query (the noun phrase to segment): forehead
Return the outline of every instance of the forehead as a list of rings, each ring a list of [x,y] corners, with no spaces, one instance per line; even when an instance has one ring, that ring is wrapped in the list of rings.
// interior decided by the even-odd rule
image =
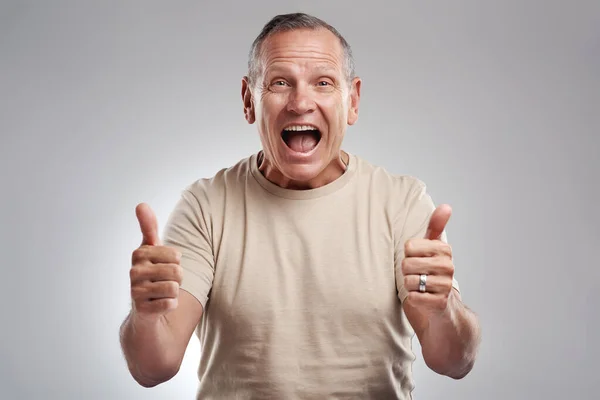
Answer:
[[[274,68],[289,66],[293,64],[307,66],[318,66],[321,68],[332,68],[341,70],[344,60],[344,51],[339,39],[333,33],[326,29],[322,28],[316,29],[302,29],[276,33],[268,37],[263,43],[261,47],[261,56],[263,67],[267,70]]]

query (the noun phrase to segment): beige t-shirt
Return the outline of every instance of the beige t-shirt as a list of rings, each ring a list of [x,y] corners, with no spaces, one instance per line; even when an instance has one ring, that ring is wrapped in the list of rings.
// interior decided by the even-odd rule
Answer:
[[[352,154],[346,172],[331,184],[312,190],[288,190],[270,183],[258,169],[255,153],[207,179],[200,179],[186,188],[169,218],[164,234],[164,243],[182,251],[183,288],[197,298],[204,307],[203,318],[196,331],[201,343],[198,399],[410,399],[413,388],[412,365],[415,358],[411,345],[413,332],[400,303],[407,295],[401,272],[404,241],[414,237],[424,237],[430,216],[435,207],[422,182],[410,176],[394,175]]]

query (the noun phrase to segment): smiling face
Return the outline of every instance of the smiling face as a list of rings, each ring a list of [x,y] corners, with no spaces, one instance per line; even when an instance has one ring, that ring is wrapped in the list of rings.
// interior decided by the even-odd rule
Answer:
[[[262,144],[264,156],[260,168],[267,179],[282,187],[303,189],[323,186],[339,177],[345,169],[340,149],[347,126],[356,123],[360,93],[360,79],[356,78],[349,84],[345,71],[345,55],[339,39],[327,29],[304,29],[277,33],[270,36],[263,42],[261,49],[260,70],[254,86],[250,87],[247,77],[242,80],[242,94],[246,118],[250,124],[256,122]]]

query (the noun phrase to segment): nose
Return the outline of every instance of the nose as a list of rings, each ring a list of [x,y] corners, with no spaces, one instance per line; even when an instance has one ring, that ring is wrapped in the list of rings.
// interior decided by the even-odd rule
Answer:
[[[287,106],[287,110],[294,113],[298,114],[302,114],[309,113],[314,111],[316,107],[314,100],[312,99],[310,91],[306,87],[300,86],[296,86],[290,94]]]

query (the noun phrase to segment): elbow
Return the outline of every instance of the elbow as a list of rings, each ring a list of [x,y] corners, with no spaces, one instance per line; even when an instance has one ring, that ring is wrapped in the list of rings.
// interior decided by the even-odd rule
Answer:
[[[152,374],[144,374],[139,371],[130,371],[133,378],[139,385],[145,388],[152,388],[157,386],[170,380],[178,374],[179,370],[179,365],[173,367],[164,367],[161,371],[157,371]]]
[[[439,358],[431,357],[425,357],[424,360],[428,368],[440,375],[446,376],[455,380],[460,380],[466,377],[470,373],[474,366],[474,359],[462,359],[451,362],[448,360],[443,360]]]
[[[133,375],[134,380],[141,386],[145,388],[152,388],[164,382],[165,381],[152,381],[145,378],[139,376]]]
[[[471,371],[474,365],[474,363],[473,362],[469,362],[464,366],[462,368],[455,371],[451,371],[445,375],[455,380],[460,380],[466,377]]]

